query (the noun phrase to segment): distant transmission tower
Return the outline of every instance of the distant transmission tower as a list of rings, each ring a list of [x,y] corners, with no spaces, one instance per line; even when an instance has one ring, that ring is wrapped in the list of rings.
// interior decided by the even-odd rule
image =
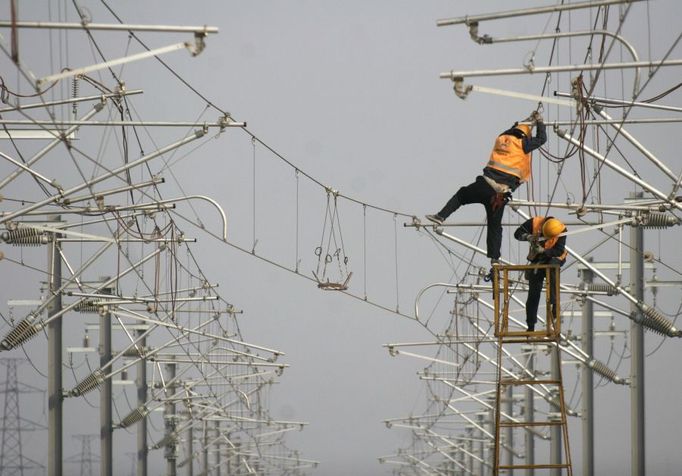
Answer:
[[[100,459],[98,456],[92,454],[91,447],[91,440],[99,438],[99,435],[93,434],[77,434],[72,437],[81,441],[81,451],[80,455],[67,458],[63,461],[75,464],[80,464],[80,476],[93,476],[93,463],[99,463]]]
[[[18,362],[23,362],[25,359],[7,358],[0,361],[6,368],[6,377],[4,382],[0,383],[0,393],[5,394],[3,416],[1,426],[2,443],[0,450],[0,474],[4,476],[24,475],[24,470],[44,468],[41,464],[23,455],[22,448],[22,431],[30,431],[47,428],[39,424],[21,417],[19,402],[19,393],[26,393],[43,392],[43,390],[18,382],[17,372]]]

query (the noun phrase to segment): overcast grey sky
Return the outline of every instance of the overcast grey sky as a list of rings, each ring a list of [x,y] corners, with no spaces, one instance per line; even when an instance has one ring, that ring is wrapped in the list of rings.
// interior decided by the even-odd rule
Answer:
[[[194,59],[182,51],[163,57],[180,76],[236,120],[248,122],[248,130],[308,175],[356,200],[393,211],[421,216],[436,212],[458,187],[473,180],[487,159],[494,137],[537,106],[533,102],[474,93],[464,102],[453,94],[451,81],[438,78],[441,71],[522,67],[534,53],[535,66],[549,65],[551,43],[526,42],[483,47],[472,43],[464,26],[436,28],[438,19],[556,2],[395,1],[294,1],[282,2],[118,2],[110,4],[125,23],[216,25],[221,33],[206,38],[206,50]],[[434,282],[459,282],[467,271],[457,258],[451,266],[428,235],[403,226],[410,219],[370,210],[364,218],[361,205],[344,202],[340,217],[352,275],[350,291],[361,299],[319,290],[316,283],[234,249],[187,224],[187,234],[200,239],[195,251],[204,273],[220,284],[220,294],[245,312],[238,319],[245,340],[283,351],[289,367],[267,395],[274,418],[309,422],[303,431],[288,434],[288,446],[321,463],[313,475],[390,474],[394,467],[379,464],[377,459],[411,443],[407,430],[387,429],[382,420],[425,412],[431,394],[415,374],[426,364],[403,356],[392,358],[382,344],[432,338],[418,322],[364,302],[361,297],[411,316],[417,291]],[[314,248],[324,241],[325,194],[259,143],[253,148],[250,135],[237,129],[226,132],[175,163],[166,196],[205,194],[217,200],[228,214],[228,237],[239,246],[263,256],[309,276],[317,264]],[[680,341],[647,334],[647,430],[648,474],[673,475],[682,464],[678,443],[680,419],[673,405],[680,397],[679,371]],[[126,66],[123,76],[129,89],[144,88],[144,95],[134,100],[135,113],[146,120],[215,121],[219,115],[162,67],[150,60]],[[597,474],[625,474],[629,467],[629,393],[626,387],[604,384],[597,387]],[[678,37],[680,5],[674,0],[635,3],[621,32],[636,47],[641,59],[660,59]],[[639,125],[631,129],[675,174],[680,172],[678,125]],[[678,226],[665,232],[647,231],[646,247],[673,269],[657,266],[658,279],[679,280],[682,265],[675,241],[680,235]],[[483,23],[481,33],[507,37],[555,30],[556,16],[540,16]],[[630,353],[623,338],[596,337],[597,355],[627,377]],[[541,95],[545,76],[473,78],[470,83]],[[575,157],[567,162],[553,199],[560,202],[580,200],[579,164]],[[533,188],[537,200],[546,200],[556,182],[556,166],[536,155]],[[631,94],[632,73],[610,73],[594,94],[620,98]],[[611,173],[598,190],[605,203],[618,203],[635,187]],[[671,184],[628,146],[622,146],[634,168],[645,178],[669,193]],[[585,41],[575,40],[556,47],[553,64],[579,64],[585,60]],[[678,67],[658,71],[640,98],[650,97],[680,82]],[[85,64],[93,53],[82,35],[69,35],[73,66]],[[125,34],[100,36],[108,57],[123,56],[129,46]],[[673,316],[681,302],[679,288],[660,290],[656,305]],[[580,424],[576,418],[570,425],[574,474],[581,474]],[[561,31],[587,29],[594,18],[576,12],[563,18]],[[441,303],[428,302],[436,323],[448,321],[453,299],[447,295]],[[221,225],[214,210],[201,204],[196,212],[207,229],[217,233]],[[125,438],[117,439],[116,474],[126,474],[130,467]],[[505,229],[503,255],[520,262],[526,252],[510,240],[512,229]],[[140,34],[151,48],[185,40],[184,36]],[[569,239],[579,252],[587,252],[602,236],[596,232]],[[98,1],[84,2],[95,22],[115,22]],[[21,47],[28,57],[40,57],[41,44],[23,31]],[[452,216],[455,221],[482,221],[482,209],[472,205]],[[553,77],[545,92],[570,91],[569,74]],[[458,237],[475,243],[480,239],[481,227],[452,230]],[[595,260],[618,260],[617,243],[598,249]],[[178,140],[178,131],[154,131],[156,145]],[[21,15],[47,20],[46,7],[33,10],[21,4]],[[550,130],[547,148],[558,155],[566,148]],[[97,433],[97,426],[72,422],[71,433]],[[68,10],[68,21],[77,21],[70,3],[52,2],[54,11]],[[8,300],[31,292],[6,289],[2,294],[3,314]],[[568,112],[547,106],[546,119],[568,118]],[[29,64],[40,76],[52,71],[49,62]],[[576,383],[572,365],[566,365],[567,394]],[[610,62],[631,60],[619,47],[611,53]],[[564,273],[564,282],[579,283],[575,266]],[[458,258],[472,259],[464,249],[449,243]],[[678,92],[662,100],[667,105],[681,105]],[[68,436],[66,456],[81,450]],[[152,473],[161,471],[164,461],[156,454]],[[626,318],[616,317],[618,330],[630,327]],[[26,372],[33,384],[46,386],[42,378]],[[611,27],[617,24],[618,7],[610,9]],[[77,402],[69,402],[70,419],[78,410]],[[487,267],[487,261],[478,255],[473,264]],[[517,223],[519,218],[508,209],[506,218]],[[575,219],[560,211],[554,211],[567,220]],[[679,58],[679,46],[669,56]],[[659,117],[638,111],[639,117]],[[626,300],[613,300],[626,309]],[[521,188],[516,198],[527,198]],[[67,65],[65,57],[54,64]]]

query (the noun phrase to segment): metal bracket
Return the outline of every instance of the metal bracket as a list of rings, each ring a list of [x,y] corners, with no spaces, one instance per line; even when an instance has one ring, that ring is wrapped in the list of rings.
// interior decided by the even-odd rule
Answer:
[[[469,93],[472,91],[473,87],[472,85],[464,85],[463,77],[455,77],[452,79],[453,83],[453,88],[456,95],[461,99],[466,99]]]

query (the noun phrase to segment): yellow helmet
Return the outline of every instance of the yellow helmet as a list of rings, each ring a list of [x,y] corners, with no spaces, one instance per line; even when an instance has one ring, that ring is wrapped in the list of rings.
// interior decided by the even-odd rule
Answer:
[[[565,225],[559,220],[555,218],[547,218],[543,224],[542,229],[542,233],[545,239],[550,239],[556,237],[564,231]]]
[[[517,129],[524,133],[525,136],[530,138],[531,136],[531,129],[529,125],[525,124],[517,124],[514,129]]]

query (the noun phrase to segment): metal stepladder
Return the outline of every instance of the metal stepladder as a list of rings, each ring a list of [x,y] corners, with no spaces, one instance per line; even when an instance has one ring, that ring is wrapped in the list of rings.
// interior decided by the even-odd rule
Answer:
[[[566,411],[562,380],[559,347],[561,325],[560,318],[560,266],[531,264],[525,265],[508,265],[494,264],[493,270],[494,318],[494,334],[497,339],[497,368],[495,418],[495,433],[493,459],[493,475],[507,474],[515,469],[540,470],[550,470],[551,474],[572,475]],[[526,272],[528,270],[545,273],[545,283],[546,325],[545,329],[532,331],[510,329],[510,302],[517,283],[510,279],[510,273]],[[514,464],[512,457],[506,464],[501,462],[501,428],[511,431],[516,428],[535,433],[538,429],[549,428],[550,439],[557,441],[549,461],[536,462],[534,457],[522,464]],[[543,345],[556,353],[552,362],[552,372],[549,378],[524,375],[509,377],[502,372],[504,353],[502,347],[523,344],[531,347]],[[531,406],[531,410],[523,413],[523,420],[502,413],[502,399],[508,388],[512,391],[517,386],[529,388],[533,390],[541,389],[548,390],[550,396],[545,398],[549,406],[546,420],[537,421]],[[558,443],[559,439],[563,441],[563,457]],[[556,296],[553,306],[551,296]]]

